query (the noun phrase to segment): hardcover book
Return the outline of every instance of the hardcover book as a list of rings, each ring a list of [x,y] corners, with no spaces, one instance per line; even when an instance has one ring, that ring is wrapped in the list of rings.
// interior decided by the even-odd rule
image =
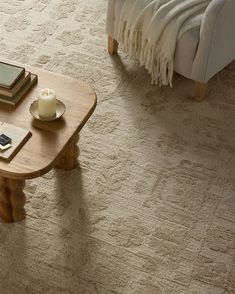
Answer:
[[[22,88],[15,96],[11,97],[3,96],[5,95],[0,95],[0,101],[14,106],[18,103],[21,99],[30,89],[37,81],[37,75],[33,74],[31,74],[30,77],[30,79],[26,85],[22,87]]]
[[[8,89],[9,88],[0,87],[0,95],[9,96],[7,97],[12,97],[17,94],[17,93],[30,79],[30,72],[25,72],[20,78],[14,85],[12,88]]]
[[[20,78],[24,73],[25,71],[26,70],[22,67],[17,66],[1,62],[0,63],[0,86],[6,88],[10,89]]]
[[[28,140],[31,137],[32,133],[28,130],[9,124],[5,123],[0,124],[0,135],[3,134],[10,138],[11,138],[11,144],[12,146],[8,149],[0,151],[0,159],[6,160],[7,161],[11,161],[14,156],[18,153],[23,146]]]

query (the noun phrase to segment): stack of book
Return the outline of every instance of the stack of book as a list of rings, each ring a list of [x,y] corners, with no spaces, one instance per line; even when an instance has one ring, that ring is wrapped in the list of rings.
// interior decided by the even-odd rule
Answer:
[[[0,63],[0,101],[13,105],[16,105],[20,100],[29,90],[37,81],[37,75],[31,73],[25,70],[25,68],[5,63],[1,62]]]

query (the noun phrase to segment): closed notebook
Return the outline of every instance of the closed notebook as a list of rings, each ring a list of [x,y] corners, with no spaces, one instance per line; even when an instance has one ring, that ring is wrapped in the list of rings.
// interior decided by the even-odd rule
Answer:
[[[31,136],[32,134],[29,130],[12,125],[11,124],[3,123],[0,127],[0,134],[4,134],[11,138],[12,142],[12,146],[8,149],[4,151],[0,151],[0,159],[7,160],[5,161],[10,161],[20,150],[23,146],[28,140]]]
[[[17,66],[0,62],[0,86],[6,88],[10,89],[20,78],[24,73],[25,71],[26,70],[22,67]]]
[[[30,89],[37,81],[37,75],[33,74],[31,74],[30,79],[26,84],[16,95],[12,97],[8,97],[1,95],[0,96],[0,101],[14,106],[15,105],[17,104]]]
[[[30,72],[25,72],[17,82],[15,83],[13,87],[9,89],[2,87],[0,87],[0,95],[9,96],[7,97],[12,97],[18,93],[21,89],[30,79]]]

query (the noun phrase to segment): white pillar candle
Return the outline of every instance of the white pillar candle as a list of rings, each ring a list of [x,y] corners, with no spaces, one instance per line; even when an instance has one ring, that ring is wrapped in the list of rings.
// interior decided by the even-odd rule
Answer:
[[[50,118],[56,115],[56,95],[54,90],[52,89],[43,89],[39,91],[38,100],[38,107],[39,115],[44,118]]]

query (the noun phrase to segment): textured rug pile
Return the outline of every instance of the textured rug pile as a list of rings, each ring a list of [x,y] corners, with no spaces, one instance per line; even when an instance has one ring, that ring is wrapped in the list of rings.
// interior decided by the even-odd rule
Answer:
[[[26,188],[27,202],[26,207],[28,215],[25,221],[14,224],[0,224],[0,294],[7,294],[172,294],[232,294],[235,290],[235,96],[235,63],[231,64],[210,81],[208,98],[201,105],[192,99],[193,83],[177,74],[174,79],[174,89],[151,86],[148,74],[120,51],[120,56],[110,57],[106,51],[105,19],[107,0],[0,0],[0,55],[9,59],[36,66],[83,80],[96,89],[98,97],[97,109],[81,133],[80,150],[80,167],[70,172],[54,170],[40,178],[28,181]]]

